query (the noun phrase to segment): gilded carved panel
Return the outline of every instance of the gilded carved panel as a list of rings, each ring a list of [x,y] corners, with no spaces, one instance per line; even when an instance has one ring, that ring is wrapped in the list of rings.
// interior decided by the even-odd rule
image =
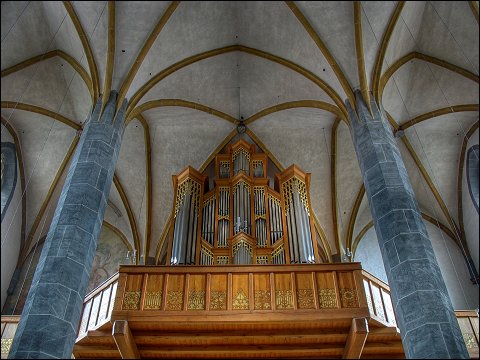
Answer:
[[[145,292],[144,309],[147,310],[158,310],[162,307],[161,306],[163,291],[159,290],[161,291],[153,292]]]
[[[256,290],[254,293],[254,306],[255,310],[271,310],[271,294],[270,290]]]
[[[357,307],[358,307],[356,292],[356,290],[351,288],[343,288],[345,289],[340,289],[340,298],[341,296],[342,307],[348,308]]]
[[[13,340],[12,338],[8,339],[1,339],[1,354],[8,354],[10,350]]]
[[[210,310],[226,310],[226,292],[222,291],[211,291],[210,298]]]
[[[297,290],[297,298],[298,308],[303,309],[315,309],[315,302],[314,298],[313,291],[312,289],[301,289]]]
[[[244,293],[242,288],[240,288],[236,295],[233,299],[232,306],[234,310],[248,310],[249,308],[249,301],[248,297]]]
[[[183,304],[183,291],[168,291],[167,296],[167,302],[166,309],[169,310],[182,310]]]
[[[275,300],[276,308],[279,309],[292,309],[294,308],[293,303],[293,294],[291,290],[277,290],[275,293]]]
[[[140,306],[140,291],[132,291],[130,292],[125,292],[123,304],[123,310],[139,310]]]
[[[191,310],[205,310],[205,295],[206,295],[205,291],[190,291],[188,297],[188,309]]]
[[[320,289],[319,292],[318,296],[319,300],[319,307],[322,308],[336,308],[338,307],[337,302],[335,289],[331,288],[327,288],[323,289]]]

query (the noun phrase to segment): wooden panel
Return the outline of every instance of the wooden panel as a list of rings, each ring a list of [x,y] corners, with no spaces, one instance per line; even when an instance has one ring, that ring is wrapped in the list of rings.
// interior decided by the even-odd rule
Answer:
[[[380,289],[377,285],[372,283],[371,286],[371,291],[373,303],[374,309],[375,307],[375,312],[378,318],[383,321],[386,322],[386,318],[383,303],[381,296]]]
[[[149,274],[145,290],[145,297],[143,307],[144,310],[160,310],[162,305],[163,290],[164,274]]]
[[[296,292],[298,308],[301,309],[315,309],[315,296],[312,275],[309,271],[309,273],[295,273],[296,283]]]
[[[396,326],[396,320],[390,293],[385,290],[386,289],[381,289],[382,297],[384,305],[385,311],[386,317],[387,315],[387,320],[391,325]]]
[[[371,290],[370,285],[370,281],[367,279],[363,279],[363,283],[364,289],[365,294],[368,308],[371,315],[375,315],[375,312],[373,304]]]
[[[82,317],[79,328],[79,336],[87,331],[87,326],[91,312],[92,300],[89,300],[88,302],[84,304],[84,308],[82,313]]]
[[[249,296],[249,278],[248,274],[233,274],[232,277],[232,310],[248,310],[250,305]]]
[[[8,353],[10,349],[18,324],[19,323],[6,323],[5,327],[4,328],[1,340],[1,346],[2,350],[1,353],[1,357],[2,359],[6,359],[8,357]]]
[[[254,290],[254,310],[272,310],[272,304],[270,278],[270,274],[253,274]]]
[[[469,317],[471,324],[477,339],[477,343],[480,340],[479,335],[479,317],[477,316],[472,316],[470,317]]]
[[[97,320],[97,325],[98,325],[105,322],[107,318],[108,314],[108,309],[109,307],[111,294],[112,290],[112,286],[111,285],[106,288],[106,289],[102,291],[102,295],[100,305],[99,312]]]
[[[109,306],[107,318],[109,319],[111,316],[111,314],[115,306],[115,302],[117,298],[117,296],[118,282],[116,282],[112,284],[112,288],[110,305]]]
[[[183,309],[184,294],[185,278],[185,274],[169,274],[167,285],[167,289],[165,310],[174,310],[179,311]]]
[[[190,275],[188,282],[189,282],[188,287],[188,301],[187,310],[205,310],[205,303],[206,293],[205,289],[206,283],[206,279],[205,275]]]
[[[279,274],[275,274],[275,306],[277,310],[294,309],[293,301],[294,301],[293,295],[292,284],[292,278],[290,273],[281,273]]]
[[[96,295],[93,299],[92,304],[91,311],[88,323],[88,328],[86,329],[92,329],[96,327],[99,312],[100,308],[101,297],[101,293]]]
[[[341,302],[341,306],[344,308],[349,308],[358,307],[357,291],[355,285],[355,283],[352,272],[337,272],[338,285]]]
[[[459,317],[457,318],[459,325],[460,329],[468,351],[471,358],[478,358],[479,352],[478,343],[475,332],[470,321],[468,317]]]
[[[211,277],[210,298],[210,302],[209,306],[210,310],[227,310],[227,274],[212,274]]]
[[[325,308],[338,308],[340,303],[339,295],[336,286],[336,279],[335,272],[316,272],[316,276],[318,296],[318,303],[320,309]]]
[[[122,310],[140,310],[140,301],[142,285],[143,278],[143,274],[137,275],[128,274],[123,299]]]

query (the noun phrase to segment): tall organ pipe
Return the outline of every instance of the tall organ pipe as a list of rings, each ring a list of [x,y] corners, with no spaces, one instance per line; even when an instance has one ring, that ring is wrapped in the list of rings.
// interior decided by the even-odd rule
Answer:
[[[302,263],[306,261],[306,255],[305,236],[302,216],[301,216],[300,212],[299,195],[297,190],[292,193],[292,201],[294,206],[295,216],[296,228],[292,230],[297,233],[297,238],[299,249],[299,262]]]
[[[186,236],[185,257],[185,264],[189,264],[190,263],[191,251],[192,243],[191,245],[193,226],[193,219],[194,215],[193,214],[194,209],[193,211],[194,206],[190,203],[189,215],[188,219],[188,223]],[[191,198],[190,201],[191,203]]]
[[[181,240],[183,225],[184,220],[185,204],[185,197],[183,202],[180,206],[179,212],[177,214],[178,227],[177,238],[175,253],[176,261],[177,259],[176,264],[179,264],[181,260],[181,253],[180,255],[181,249]]]
[[[274,233],[272,217],[272,201],[270,197],[268,198],[269,210],[269,215],[270,233],[271,245],[273,245],[275,241],[274,240]]]
[[[179,226],[180,220],[179,220],[181,216],[182,208],[180,208],[176,215],[175,219],[175,223],[173,241],[172,251],[171,260],[171,264],[176,264],[175,258],[178,259],[178,252],[177,247],[178,249],[178,244]]]
[[[293,258],[295,263],[299,262],[298,238],[297,234],[295,230],[296,228],[295,215],[294,210],[293,201],[291,201],[289,207],[289,218],[291,226],[290,225],[289,234],[290,232],[292,236],[293,252]]]
[[[186,264],[186,247],[187,243],[189,226],[191,203],[191,193],[187,192],[185,196],[185,205],[184,220],[182,226],[182,232],[180,238],[180,254],[181,264]]]
[[[190,262],[191,264],[195,264],[196,260],[196,254],[197,238],[198,218],[197,210],[196,206],[193,206],[194,209],[193,214],[193,224],[192,243],[191,247],[192,247]]]
[[[216,203],[216,199],[215,199],[211,202],[210,209],[210,242],[213,246],[214,243],[215,229],[215,219]]]

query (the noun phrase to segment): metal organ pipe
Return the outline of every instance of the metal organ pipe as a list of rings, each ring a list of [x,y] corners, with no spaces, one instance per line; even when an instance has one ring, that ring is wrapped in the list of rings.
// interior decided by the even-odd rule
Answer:
[[[307,247],[311,258],[306,260],[310,261],[308,262],[314,262],[315,257],[314,253],[313,244],[313,240],[311,235],[309,218],[306,209],[303,214],[306,226],[307,242]]]
[[[272,218],[272,210],[273,212],[272,205],[272,201],[270,197],[268,198],[269,210],[269,216],[270,232],[271,244],[273,245],[275,241],[274,240],[274,228]]]
[[[297,228],[296,230],[298,234],[300,254],[300,262],[307,262],[308,256],[306,241],[306,237],[304,219],[302,215],[302,210],[305,209],[301,205],[300,197],[298,192],[293,192],[293,200],[295,208],[295,213]]]
[[[185,194],[184,200],[181,206],[182,213],[179,220],[179,232],[178,236],[177,255],[177,264],[183,264],[184,258],[184,256],[182,256],[183,245],[184,241],[185,225],[186,219],[185,219],[187,211],[186,206],[187,208],[187,194]]]
[[[291,225],[291,229],[292,239],[294,254],[293,258],[295,263],[298,263],[300,258],[299,254],[298,239],[298,235],[296,231],[296,227],[297,225],[295,219],[295,211],[293,201],[291,201],[290,204],[290,210],[289,214]]]
[[[175,219],[175,223],[173,241],[172,251],[171,260],[171,264],[177,264],[178,254],[177,248],[178,246],[179,223],[179,217],[180,219],[182,209],[180,208],[176,215]]]
[[[213,246],[213,236],[212,232],[214,232],[214,211],[213,213],[214,208],[215,200],[211,201],[209,201],[208,206],[208,240]]]

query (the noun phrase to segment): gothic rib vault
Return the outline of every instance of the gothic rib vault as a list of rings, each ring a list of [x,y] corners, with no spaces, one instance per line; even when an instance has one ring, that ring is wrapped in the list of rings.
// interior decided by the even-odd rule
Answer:
[[[345,248],[355,248],[371,219],[347,122],[344,101],[353,98],[354,88],[382,102],[399,137],[398,141],[424,218],[443,229],[447,237],[465,248],[459,174],[467,140],[478,128],[478,2],[358,2],[2,2],[1,112],[3,124],[17,136],[21,153],[24,200],[20,263],[47,231],[69,162],[78,141],[78,135],[99,94],[116,90],[129,101],[127,124],[109,200],[123,214],[119,218],[109,206],[104,220],[119,230],[142,262],[148,257],[159,259],[171,211],[172,197],[171,175],[190,165],[203,171],[217,152],[236,135],[236,124],[245,119],[247,134],[282,169],[294,162],[312,174],[311,198],[319,230],[332,255],[343,256]]]

